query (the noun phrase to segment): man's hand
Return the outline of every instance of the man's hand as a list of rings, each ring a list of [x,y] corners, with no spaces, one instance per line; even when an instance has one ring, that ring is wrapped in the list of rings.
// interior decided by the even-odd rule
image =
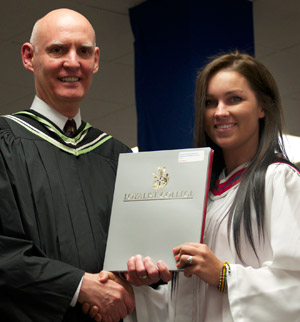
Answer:
[[[110,322],[117,322],[132,312],[135,306],[134,298],[132,290],[128,285],[126,287],[116,281],[117,277],[113,279],[109,278],[104,283],[100,282],[99,274],[84,273],[83,280],[78,299],[79,303],[83,304],[83,313],[88,311],[89,315],[95,319],[95,321]]]
[[[128,270],[125,274],[127,280],[132,284],[136,286],[149,285],[156,283],[160,280],[162,280],[165,282],[169,282],[172,278],[172,274],[167,267],[163,261],[158,261],[156,267],[149,256],[144,258],[140,255],[135,256],[130,258],[127,263]]]
[[[100,313],[99,312],[99,308],[96,306],[92,306],[88,303],[83,303],[82,306],[82,311],[84,314],[88,314],[90,318],[92,318],[97,322],[102,322],[102,317]]]
[[[118,283],[124,287],[128,293],[134,296],[134,293],[131,285],[125,280],[119,276],[111,272],[105,271],[101,271],[99,274],[99,280],[101,283],[105,283],[108,279],[110,279]]]

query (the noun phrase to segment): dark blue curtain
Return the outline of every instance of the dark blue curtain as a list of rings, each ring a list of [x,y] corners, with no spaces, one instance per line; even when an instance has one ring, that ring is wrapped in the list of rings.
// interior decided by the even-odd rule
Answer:
[[[218,53],[237,49],[254,55],[254,45],[252,3],[247,0],[149,0],[129,10],[131,25],[135,40],[135,84],[138,126],[138,144],[140,151],[184,148],[193,147],[193,137],[194,93],[197,70],[206,63],[209,57]]]

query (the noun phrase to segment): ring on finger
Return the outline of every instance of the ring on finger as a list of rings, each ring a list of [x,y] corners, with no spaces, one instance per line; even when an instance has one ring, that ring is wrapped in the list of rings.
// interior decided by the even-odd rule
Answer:
[[[190,255],[189,256],[187,260],[188,264],[191,265],[192,265],[193,257],[194,256]]]
[[[141,275],[143,276],[137,276],[141,279],[145,279],[149,276],[145,275]]]

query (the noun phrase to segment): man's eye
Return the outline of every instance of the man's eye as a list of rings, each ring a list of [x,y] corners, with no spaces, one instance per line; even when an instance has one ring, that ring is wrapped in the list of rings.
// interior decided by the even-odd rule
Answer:
[[[81,48],[80,50],[80,54],[84,56],[90,56],[92,54],[92,50],[89,48]]]
[[[59,47],[54,47],[50,49],[49,52],[50,53],[55,55],[60,54],[63,52],[63,49]]]

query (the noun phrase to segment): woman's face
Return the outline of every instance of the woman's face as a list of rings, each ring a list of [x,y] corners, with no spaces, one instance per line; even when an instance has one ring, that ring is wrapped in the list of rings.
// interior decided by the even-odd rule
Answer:
[[[224,154],[231,155],[242,155],[245,159],[250,160],[255,154],[258,147],[259,137],[259,119],[265,116],[264,111],[258,103],[255,95],[253,91],[249,86],[246,78],[237,72],[229,70],[221,70],[211,77],[208,84],[205,107],[205,130],[210,139],[222,149]]]

